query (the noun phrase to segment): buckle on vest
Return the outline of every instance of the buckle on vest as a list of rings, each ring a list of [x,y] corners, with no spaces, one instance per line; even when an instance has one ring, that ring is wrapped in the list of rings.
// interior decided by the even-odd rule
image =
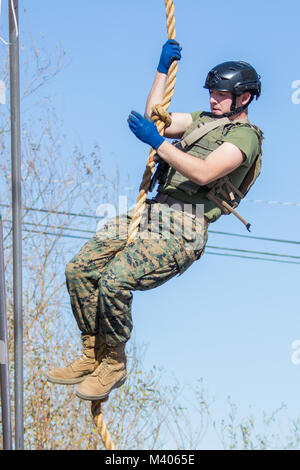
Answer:
[[[233,185],[227,176],[223,177],[216,181],[208,192],[207,191],[206,197],[210,200],[214,202],[221,210],[223,214],[227,215],[232,212],[246,227],[249,232],[251,224],[246,221],[235,209],[244,195],[240,190]]]

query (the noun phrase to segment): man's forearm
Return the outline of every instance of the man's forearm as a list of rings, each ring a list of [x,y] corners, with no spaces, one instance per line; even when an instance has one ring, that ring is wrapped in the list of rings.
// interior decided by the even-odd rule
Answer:
[[[241,165],[244,160],[244,154],[238,147],[231,143],[226,142],[209,154],[205,160],[201,159],[182,151],[165,140],[155,149],[159,156],[173,168],[190,180],[201,186],[203,186],[224,176],[229,174]]]
[[[167,75],[163,73],[157,72],[155,78],[154,82],[150,91],[147,101],[145,111],[148,116],[151,117],[152,112],[152,108],[155,104],[159,104],[162,103],[166,87],[168,77]]]
[[[157,154],[167,163],[173,168],[179,172],[184,176],[190,180],[200,185],[206,184],[205,169],[205,161],[181,151],[181,150],[176,147],[165,140],[157,149]]]

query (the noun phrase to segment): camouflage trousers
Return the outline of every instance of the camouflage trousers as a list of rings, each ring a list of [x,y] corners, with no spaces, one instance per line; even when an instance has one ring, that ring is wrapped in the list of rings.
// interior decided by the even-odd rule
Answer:
[[[182,214],[178,211],[171,211],[163,205],[156,203],[155,208],[160,215],[158,224],[153,224],[154,216],[149,214],[153,208],[154,204],[148,204],[141,226],[140,232],[135,240],[127,245],[127,230],[131,220],[132,212],[126,213],[111,220],[88,241],[74,258],[66,266],[66,281],[74,316],[82,333],[93,333],[98,332],[108,346],[115,346],[120,343],[125,343],[129,338],[133,327],[131,311],[133,291],[137,290],[141,291],[155,288],[163,284],[175,276],[184,272],[195,260],[200,258],[204,250],[207,239],[207,225],[203,219],[197,219],[197,244],[191,234],[194,229],[195,219],[190,227],[179,233],[178,227],[182,227]],[[167,217],[170,222],[165,231],[162,227],[162,214]]]

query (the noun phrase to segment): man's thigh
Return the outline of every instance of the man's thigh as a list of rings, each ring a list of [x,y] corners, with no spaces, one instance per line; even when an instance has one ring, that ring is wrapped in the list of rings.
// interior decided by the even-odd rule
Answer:
[[[127,288],[131,290],[148,290],[160,286],[175,276],[184,272],[196,259],[195,254],[190,250],[186,250],[182,242],[173,238],[169,240],[163,239],[154,240],[138,238],[117,253],[107,266],[104,274],[106,281],[110,280],[117,288]]]
[[[126,214],[110,220],[86,243],[82,247],[78,253],[74,256],[68,265],[69,268],[84,272],[88,274],[100,272],[115,255],[119,250],[123,249],[126,244],[126,237],[124,237],[124,233],[126,234],[126,227],[130,220]]]

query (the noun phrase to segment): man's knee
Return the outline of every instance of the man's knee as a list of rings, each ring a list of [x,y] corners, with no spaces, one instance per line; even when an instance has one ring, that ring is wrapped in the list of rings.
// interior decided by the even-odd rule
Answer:
[[[102,293],[110,293],[112,296],[118,289],[118,284],[117,279],[116,277],[112,277],[110,274],[105,271],[101,273],[101,277],[98,281],[98,285]]]
[[[123,279],[113,275],[107,270],[101,277],[98,283],[99,289],[99,302],[100,310],[104,318],[103,320],[105,325],[106,330],[107,342],[109,342],[108,337],[112,336],[113,337],[112,341],[123,342],[127,341],[129,339],[132,328],[131,309],[133,295],[128,284],[124,283]]]
[[[71,281],[78,276],[78,268],[74,262],[70,261],[66,266],[65,271],[66,280]]]
[[[132,286],[131,284],[122,273],[115,272],[113,269],[107,269],[102,272],[98,283],[101,294],[107,297],[115,297],[116,300],[122,298],[124,301],[125,299],[129,300],[132,296],[131,292]]]

